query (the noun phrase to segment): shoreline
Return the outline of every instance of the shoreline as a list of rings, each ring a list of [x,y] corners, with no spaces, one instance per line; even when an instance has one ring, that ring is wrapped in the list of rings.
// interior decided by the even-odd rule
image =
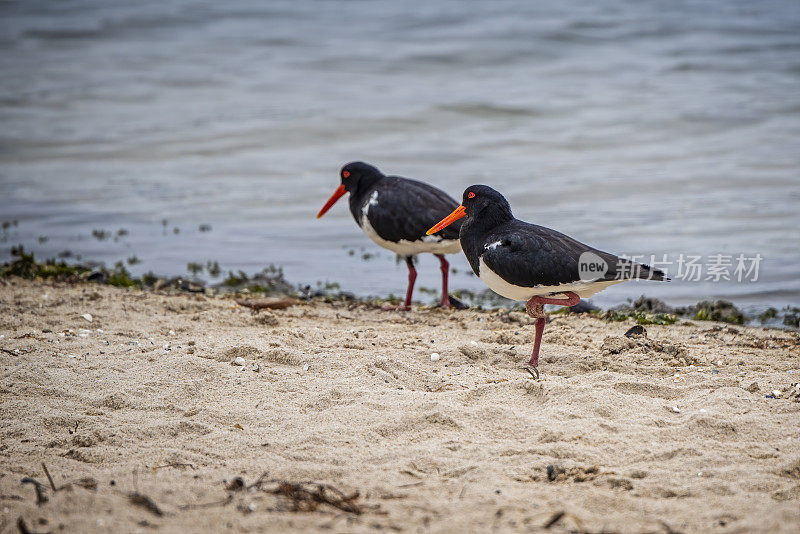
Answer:
[[[1,531],[12,529],[20,517],[31,530],[121,530],[362,531],[375,530],[448,532],[468,529],[522,531],[566,530],[640,532],[723,530],[789,532],[800,519],[800,431],[795,424],[800,408],[794,387],[800,378],[800,334],[791,331],[691,321],[645,326],[646,337],[625,337],[635,321],[610,322],[588,314],[551,314],[542,349],[542,380],[534,381],[520,369],[529,356],[533,334],[528,316],[515,311],[418,308],[409,313],[384,312],[377,304],[313,299],[282,309],[253,313],[230,298],[183,292],[133,291],[106,285],[14,280],[0,285],[1,404],[0,459]],[[329,485],[352,499],[360,514],[328,504],[303,505],[303,480]],[[48,501],[37,506],[33,483],[20,483],[26,476],[39,482]],[[45,463],[57,488],[71,482],[70,488],[52,492],[41,465]]]
[[[218,277],[222,274],[218,262],[208,262],[208,266],[192,263],[188,264],[193,277],[175,276],[158,276],[150,271],[139,277],[132,276],[123,262],[117,262],[111,269],[101,264],[68,263],[62,259],[51,258],[42,262],[36,261],[33,253],[26,253],[21,245],[12,249],[14,260],[0,265],[0,280],[16,276],[31,280],[37,279],[76,283],[90,282],[118,287],[137,288],[144,290],[173,290],[178,292],[201,293],[212,298],[220,293],[242,295],[254,294],[267,295],[285,295],[305,299],[320,298],[370,304],[398,304],[402,297],[391,294],[384,297],[361,297],[340,289],[338,282],[317,282],[315,288],[308,284],[293,284],[286,280],[282,267],[271,264],[251,276],[243,271],[230,271],[222,281],[212,285],[196,276],[206,268]],[[693,305],[673,306],[644,294],[634,300],[605,309],[595,306],[591,299],[584,299],[574,308],[558,308],[550,313],[594,313],[613,321],[621,321],[631,317],[639,324],[672,324],[681,319],[691,319],[705,321],[719,321],[741,326],[757,326],[796,329],[800,328],[800,308],[793,306],[779,308],[769,307],[756,316],[747,315],[732,302],[720,299],[702,300]],[[512,301],[498,295],[487,288],[479,292],[451,287],[450,293],[473,309],[524,310],[522,303]],[[438,300],[439,291],[421,285],[416,294],[434,295],[433,302]],[[415,305],[426,305],[416,300]]]

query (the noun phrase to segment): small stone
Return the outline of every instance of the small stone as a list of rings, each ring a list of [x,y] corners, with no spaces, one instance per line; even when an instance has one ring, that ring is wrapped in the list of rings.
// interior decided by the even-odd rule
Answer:
[[[440,360],[440,355],[441,354],[433,352],[430,357],[431,361],[435,362]]]
[[[310,369],[310,365],[309,364],[305,364],[303,367],[303,371],[308,371]]]
[[[476,346],[479,344],[475,341],[473,340],[469,342],[471,343],[470,344],[474,346]]]
[[[772,395],[776,398],[780,398],[782,394],[782,391],[776,389],[771,391]]]
[[[173,336],[171,335],[175,335],[175,331],[173,330],[169,330],[168,335]]]
[[[637,337],[646,337],[647,335],[646,330],[643,326],[639,325],[635,325],[628,330],[624,335],[624,336],[628,338]]]
[[[746,389],[745,387],[746,391],[753,393],[757,393],[761,390],[757,382],[752,382]]]
[[[243,357],[239,356],[234,359],[232,363],[234,365],[240,366],[244,366],[246,362],[246,361]]]
[[[681,411],[677,406],[673,406],[675,407],[672,407],[672,411],[675,413],[681,413]]]
[[[716,363],[717,366],[722,366],[724,364],[723,360],[719,359],[721,360],[717,360]]]
[[[86,313],[82,315],[82,318],[91,323],[93,320],[93,316],[91,315],[92,314]]]

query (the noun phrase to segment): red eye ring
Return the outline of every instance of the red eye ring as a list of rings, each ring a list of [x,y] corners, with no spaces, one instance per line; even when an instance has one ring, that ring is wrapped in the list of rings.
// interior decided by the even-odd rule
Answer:
[[[344,171],[343,170],[342,175],[344,178],[348,178],[350,176],[350,172],[348,171]]]
[[[473,192],[469,192],[467,196],[471,199],[475,197],[475,193]]]

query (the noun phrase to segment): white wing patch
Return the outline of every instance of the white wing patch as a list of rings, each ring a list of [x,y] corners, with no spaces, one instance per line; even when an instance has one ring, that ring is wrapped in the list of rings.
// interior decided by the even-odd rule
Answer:
[[[501,245],[502,245],[502,241],[496,241],[485,246],[485,250],[492,250],[496,248]]]
[[[369,202],[365,203],[362,209],[362,213],[365,217],[367,215],[370,207],[378,204],[378,192],[379,191],[375,190],[370,197]]]

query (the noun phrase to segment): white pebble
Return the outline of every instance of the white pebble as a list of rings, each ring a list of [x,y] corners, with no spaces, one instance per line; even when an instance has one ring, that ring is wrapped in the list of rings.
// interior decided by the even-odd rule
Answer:
[[[775,398],[779,398],[782,394],[782,391],[778,390],[774,390],[773,389],[772,394]]]
[[[237,356],[233,362],[234,365],[240,366],[244,366],[246,362],[246,361],[243,357],[239,356],[238,358]]]
[[[671,408],[674,413],[681,413],[681,410],[676,406]]]
[[[305,364],[303,367],[303,371],[308,371],[310,369],[310,365],[309,364]]]
[[[89,322],[92,322],[93,320],[92,314],[86,313],[82,315],[83,318]]]
[[[707,411],[706,409],[702,408],[699,411],[702,413],[706,413]]]
[[[724,360],[717,360],[716,364],[718,365],[716,366],[722,366],[724,362],[722,361]]]
[[[175,335],[175,334],[174,330],[169,330],[168,335]]]
[[[436,362],[434,361],[439,361],[440,357],[440,355],[441,354],[433,352],[430,357],[431,361]]]
[[[479,345],[478,344],[477,342],[473,340],[474,341],[470,341],[471,344],[475,346]]]

